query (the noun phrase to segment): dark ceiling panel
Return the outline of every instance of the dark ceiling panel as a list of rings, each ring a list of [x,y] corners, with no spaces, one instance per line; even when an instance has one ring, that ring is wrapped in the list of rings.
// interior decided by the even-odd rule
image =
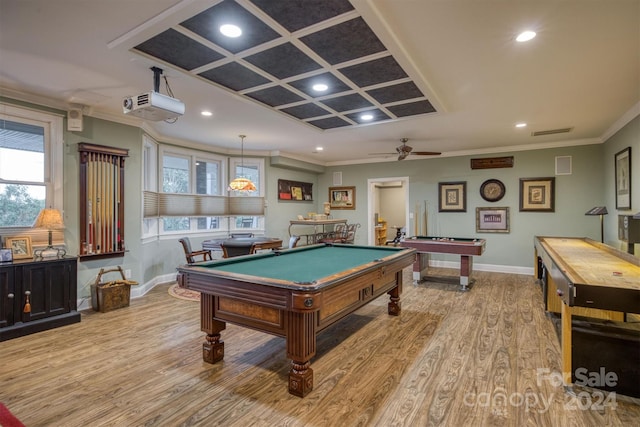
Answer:
[[[350,126],[350,123],[338,117],[331,117],[327,118],[321,119],[307,122],[319,128],[324,130],[343,127]]]
[[[360,87],[366,87],[382,83],[393,81],[409,77],[392,56],[385,56],[385,57],[343,68],[338,70],[343,75]]]
[[[428,113],[432,113],[436,111],[429,101],[425,100],[392,106],[389,106],[386,108],[398,117],[403,117],[422,114]]]
[[[264,84],[269,83],[268,79],[237,63],[229,63],[219,67],[199,73],[201,76],[216,83],[236,91],[241,91],[246,89]]]
[[[153,57],[193,74],[196,69],[200,77],[234,92],[239,97],[256,101],[264,107],[301,120],[322,130],[393,120],[398,118],[434,112],[434,108],[348,0],[222,0],[213,6],[141,43],[131,50]],[[235,23],[243,29],[243,34],[237,38],[224,37],[219,31],[219,26],[226,23]],[[317,83],[324,83],[329,87],[325,92],[316,92],[311,87]],[[374,115],[372,120],[366,121],[361,118],[362,109]],[[348,62],[349,66],[335,69]]]
[[[267,88],[252,92],[246,93],[246,96],[250,97],[270,106],[274,107],[301,101],[305,99],[298,95],[280,86],[273,87]]]
[[[312,103],[309,103],[300,105],[297,106],[285,108],[278,110],[295,117],[299,119],[308,119],[308,118],[324,116],[330,114],[328,111]]]
[[[136,46],[135,49],[184,69],[190,70],[215,61],[224,58],[223,55],[172,29],[170,29]]]
[[[326,96],[350,90],[351,88],[331,73],[328,72],[298,80],[292,81],[288,83],[290,85],[311,97],[315,97]],[[324,92],[317,92],[312,89],[312,86],[317,83],[325,83],[330,88]]]
[[[367,91],[367,93],[380,103],[383,104],[405,100],[419,98],[425,96],[413,82],[406,82],[400,84],[383,87]]]
[[[361,17],[353,19],[305,36],[299,39],[331,65],[335,65],[344,62],[356,59],[380,52],[387,50]]]
[[[278,38],[279,34],[252,14],[232,0],[226,0],[182,22],[181,25],[199,35],[233,53],[238,53],[245,50]],[[242,29],[243,33],[241,37],[233,38],[226,37],[220,33],[219,29],[222,24],[234,24],[238,26]]]
[[[336,111],[340,112],[359,109],[369,107],[373,105],[370,102],[359,94],[356,93],[347,95],[331,98],[319,101]]]
[[[326,20],[354,10],[353,6],[346,0],[289,0],[285,1],[263,0],[249,0],[290,32],[294,32]]]
[[[246,61],[262,69],[278,79],[282,79],[316,70],[322,67],[314,61],[291,43],[285,43],[270,49],[245,57]]]

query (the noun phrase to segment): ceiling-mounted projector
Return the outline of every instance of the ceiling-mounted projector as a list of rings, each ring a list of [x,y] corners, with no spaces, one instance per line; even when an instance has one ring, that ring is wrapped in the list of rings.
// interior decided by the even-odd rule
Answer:
[[[185,113],[185,104],[179,100],[159,93],[160,92],[153,91],[133,97],[128,97],[123,100],[123,113],[152,121],[160,121],[177,118]]]

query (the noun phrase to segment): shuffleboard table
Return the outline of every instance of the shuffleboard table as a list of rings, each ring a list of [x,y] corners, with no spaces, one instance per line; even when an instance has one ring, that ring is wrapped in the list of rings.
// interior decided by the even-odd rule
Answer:
[[[416,250],[396,247],[320,244],[285,250],[186,265],[178,267],[178,282],[182,287],[201,292],[201,329],[207,334],[203,348],[203,360],[209,363],[221,361],[224,356],[224,343],[221,339],[221,332],[228,322],[286,338],[286,356],[293,361],[289,376],[289,393],[304,398],[313,388],[313,373],[309,362],[316,353],[316,334],[376,298],[386,293],[390,295],[388,310],[389,315],[399,315],[402,286],[402,270],[413,263]]]
[[[640,259],[604,244],[587,238],[549,237],[536,236],[534,240],[536,277],[542,280],[545,297],[550,303],[552,297],[559,299],[561,322],[562,377],[566,387],[572,384],[572,315],[577,314],[592,317],[606,318],[612,313],[640,313]]]
[[[485,250],[486,244],[486,239],[458,238],[447,238],[431,236],[414,236],[399,242],[402,247],[414,248],[419,252],[413,267],[413,272],[421,272],[428,268],[428,253],[436,253],[459,254],[461,258],[460,267],[460,276],[459,281],[462,291],[467,291],[474,281],[471,277],[473,268],[473,256],[481,256]]]

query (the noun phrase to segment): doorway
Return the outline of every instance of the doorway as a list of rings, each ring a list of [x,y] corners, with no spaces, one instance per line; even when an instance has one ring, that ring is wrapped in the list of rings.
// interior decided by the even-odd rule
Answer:
[[[390,177],[388,178],[374,178],[368,179],[368,212],[367,216],[368,228],[368,245],[375,245],[377,241],[376,228],[378,219],[384,219],[387,225],[386,236],[386,240],[392,240],[396,234],[396,227],[404,227],[406,233],[409,229],[410,220],[409,197],[409,177]]]

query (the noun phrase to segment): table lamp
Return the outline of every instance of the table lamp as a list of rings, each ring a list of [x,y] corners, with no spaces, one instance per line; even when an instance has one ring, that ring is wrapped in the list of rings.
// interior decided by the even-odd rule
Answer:
[[[51,251],[51,252],[55,251],[55,256],[59,257],[64,257],[66,253],[66,250],[59,248],[52,247],[52,234],[53,230],[64,229],[64,224],[62,215],[58,209],[46,208],[41,210],[33,226],[35,228],[45,229],[48,230],[48,246],[43,249],[34,250],[34,256],[42,258],[45,252]]]
[[[601,243],[604,243],[604,232],[603,219],[604,215],[608,214],[608,212],[606,206],[603,206],[599,207],[595,207],[586,212],[585,215],[591,216],[600,215],[601,233]]]

